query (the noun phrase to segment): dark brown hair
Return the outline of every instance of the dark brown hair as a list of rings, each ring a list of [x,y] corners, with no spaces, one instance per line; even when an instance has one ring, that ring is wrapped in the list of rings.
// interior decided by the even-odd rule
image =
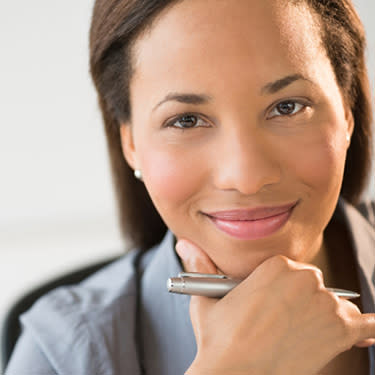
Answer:
[[[132,67],[131,50],[136,39],[142,32],[151,27],[156,18],[163,10],[181,0],[96,0],[93,11],[90,35],[90,65],[92,77],[98,93],[99,102],[104,122],[115,188],[118,199],[122,233],[135,246],[145,250],[160,242],[166,232],[167,228],[153,204],[144,184],[135,178],[132,170],[126,162],[122,152],[119,129],[120,123],[131,122],[131,110],[129,100],[129,85],[133,74]],[[355,126],[347,156],[341,194],[345,199],[353,204],[357,204],[367,184],[371,169],[372,145],[372,118],[371,97],[365,59],[365,33],[361,22],[350,0],[294,0],[295,3],[306,4],[318,17],[322,42],[333,67],[337,81],[346,102],[352,110]]]

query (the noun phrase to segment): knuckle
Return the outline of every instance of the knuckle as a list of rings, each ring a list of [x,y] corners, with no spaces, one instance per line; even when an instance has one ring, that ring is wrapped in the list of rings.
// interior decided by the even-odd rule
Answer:
[[[266,261],[268,266],[278,271],[281,271],[292,268],[291,267],[290,262],[288,258],[282,255],[276,255],[270,258]]]
[[[292,295],[295,297],[301,294],[314,296],[321,291],[325,290],[324,285],[321,278],[319,274],[313,270],[307,269],[298,269],[293,271],[284,279],[287,284],[288,294]],[[323,301],[319,303],[323,305]],[[324,297],[317,297],[320,298],[326,298]]]
[[[319,292],[319,296],[318,303],[320,304],[322,313],[326,312],[325,313],[329,318],[329,327],[334,331],[337,338],[337,343],[340,343],[342,351],[350,349],[356,341],[356,332],[354,328],[353,320],[348,313],[345,307],[337,296],[334,295],[330,292],[324,289]]]
[[[335,315],[338,315],[340,310],[339,301],[337,297],[323,287],[319,289],[318,299],[318,303],[322,310],[323,311],[327,311]]]
[[[339,330],[342,336],[347,336],[350,332],[350,326],[349,321],[339,312],[341,311],[336,311],[338,312],[334,315],[334,319],[335,325]]]
[[[316,267],[315,267],[313,268],[312,269],[312,270],[321,282],[323,282],[324,278],[324,276],[322,270]]]
[[[323,282],[321,271],[317,269],[305,269],[301,270],[298,270],[296,274],[298,278],[298,281],[305,286],[309,287],[311,289],[318,290],[316,289],[321,289]]]
[[[345,349],[350,349],[350,348],[356,340],[351,320],[339,314],[337,315],[336,316],[336,324],[338,328],[339,332],[339,337],[340,341]]]

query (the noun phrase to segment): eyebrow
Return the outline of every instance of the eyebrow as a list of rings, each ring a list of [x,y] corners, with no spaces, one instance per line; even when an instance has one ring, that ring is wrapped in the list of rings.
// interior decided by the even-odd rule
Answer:
[[[182,103],[199,105],[206,104],[213,100],[210,96],[203,94],[181,93],[177,93],[173,92],[171,93],[170,93],[153,108],[152,111],[155,111],[155,109],[165,102],[170,101],[176,101]]]
[[[183,93],[171,92],[166,95],[166,97],[156,104],[156,105],[152,110],[152,112],[156,110],[159,106],[166,102],[170,101],[174,101],[182,103],[190,104],[199,105],[207,104],[213,100],[211,96],[203,94]],[[305,80],[310,82],[312,81],[305,77],[300,74],[293,74],[295,75],[290,75],[269,83],[262,87],[260,91],[261,95],[273,94],[283,89],[292,83],[298,80]]]
[[[261,93],[262,95],[269,94],[273,94],[281,90],[297,80],[304,80],[308,81],[312,83],[313,82],[309,79],[300,74],[292,74],[294,75],[289,75],[273,82],[271,82],[267,84],[261,89]]]

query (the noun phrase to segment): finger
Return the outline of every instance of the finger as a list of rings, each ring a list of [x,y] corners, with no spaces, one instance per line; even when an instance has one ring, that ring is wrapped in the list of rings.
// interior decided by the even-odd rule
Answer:
[[[364,340],[355,344],[356,347],[363,348],[368,347],[374,345],[375,345],[375,339],[366,339],[368,340]]]
[[[352,302],[348,300],[335,297],[340,300],[340,304],[345,307],[351,317],[352,324],[351,324],[353,332],[355,343],[350,344],[360,348],[363,348],[371,346],[375,344],[375,314],[362,314],[358,306]]]
[[[367,340],[374,340],[375,338],[375,314],[373,313],[365,313],[367,314],[363,314],[359,315],[357,322],[359,329],[360,335],[358,339],[357,344],[361,344],[361,342],[366,343],[371,342]]]
[[[254,270],[243,284],[244,286],[250,283],[255,287],[258,288],[264,287],[278,280],[282,279],[286,277],[289,281],[291,275],[298,276],[311,274],[306,278],[310,280],[314,279],[310,276],[314,274],[315,279],[319,280],[319,285],[324,286],[324,278],[321,270],[313,265],[295,261],[283,255],[276,255],[268,258]],[[300,286],[300,283],[296,284]]]
[[[191,296],[190,303],[190,317],[191,321],[197,341],[197,343],[201,342],[201,333],[207,328],[207,324],[210,320],[209,317],[211,312],[218,300],[214,298],[205,297],[201,296]]]
[[[296,270],[294,271],[303,270],[311,270],[317,273],[317,274],[322,280],[323,276],[321,269],[320,269],[314,265],[308,263],[300,262],[295,261],[283,255],[276,255],[266,259],[256,268],[252,274],[256,274],[258,272],[262,272],[265,268],[267,274],[279,275],[281,271],[282,272]]]
[[[189,272],[212,273],[218,273],[218,270],[216,266],[206,253],[206,252],[190,241],[185,239],[180,239],[176,245],[176,250],[181,259],[184,266],[185,271]]]
[[[290,265],[296,270],[310,270],[314,272],[322,282],[324,285],[324,276],[321,269],[314,265],[309,263],[299,262],[289,259],[287,259]]]
[[[189,272],[210,273],[218,273],[217,267],[204,251],[190,241],[181,238],[176,245],[176,251],[180,257],[184,266],[185,271]],[[202,327],[205,323],[205,317],[210,309],[217,301],[216,299],[198,296],[192,296],[190,303],[190,314],[192,323],[197,340],[197,342],[200,342],[200,332],[202,331]]]

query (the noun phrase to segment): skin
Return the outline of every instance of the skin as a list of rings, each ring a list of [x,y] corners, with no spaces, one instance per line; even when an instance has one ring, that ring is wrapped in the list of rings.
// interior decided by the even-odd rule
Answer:
[[[346,110],[329,61],[322,47],[309,11],[279,5],[279,1],[238,1],[234,7],[231,1],[194,1],[182,2],[164,12],[151,31],[139,38],[135,48],[135,74],[130,86],[132,115],[131,124],[124,124],[121,129],[125,157],[130,165],[141,170],[146,187],[159,213],[177,238],[187,238],[205,251],[221,271],[229,275],[244,278],[271,255],[282,254],[294,260],[310,262],[316,256],[322,244],[322,233],[333,213],[340,191],[348,142],[345,137],[353,131],[351,112]],[[219,231],[202,212],[284,204],[299,200],[289,221],[281,230],[269,237],[250,241],[239,240]],[[169,101],[152,110],[169,92],[196,93],[212,96],[212,101],[204,106]],[[162,126],[169,120],[186,112],[202,114],[198,127],[184,130]],[[301,74],[309,80],[297,80],[276,94],[260,94],[262,87],[269,83],[293,74]],[[275,108],[277,102],[293,98],[309,105],[304,109],[298,104],[294,116],[282,118]]]
[[[130,85],[131,121],[121,125],[121,138],[125,158],[132,168],[141,170],[144,183],[156,208],[178,240],[176,249],[188,271],[222,272],[233,277],[244,278],[244,282],[220,301],[199,297],[191,297],[191,316],[198,347],[198,354],[188,373],[193,374],[316,374],[339,354],[350,349],[353,345],[366,346],[375,335],[374,316],[362,316],[356,306],[325,291],[321,268],[330,280],[334,280],[327,265],[323,233],[334,211],[340,193],[347,150],[354,125],[351,112],[344,102],[329,60],[320,42],[319,31],[313,15],[303,7],[296,7],[279,0],[191,0],[179,2],[164,10],[150,29],[138,38],[133,49],[134,75]],[[276,205],[298,202],[287,223],[272,235],[254,240],[240,240],[218,230],[202,212]],[[183,103],[173,100],[163,101],[168,93],[203,94],[211,99],[203,103]],[[287,76],[298,75],[304,76],[276,92],[266,93],[264,87]],[[276,104],[292,99],[296,105],[291,116],[281,114]],[[272,335],[256,335],[248,321],[256,322],[261,314],[260,326]],[[180,117],[186,113],[192,116],[185,124],[194,123],[195,127],[182,130]],[[331,374],[344,373],[339,366],[327,367]],[[229,315],[237,325],[227,324]],[[265,352],[255,348],[269,348]],[[323,330],[326,334],[317,336]]]

